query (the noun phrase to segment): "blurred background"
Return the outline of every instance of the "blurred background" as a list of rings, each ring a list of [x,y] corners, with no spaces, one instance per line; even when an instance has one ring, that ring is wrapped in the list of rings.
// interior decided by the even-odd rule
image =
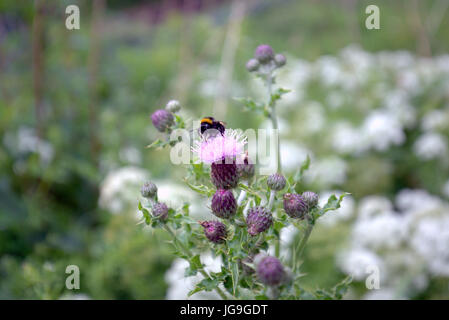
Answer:
[[[380,10],[380,30],[366,30],[366,8],[372,1],[340,0],[295,1],[291,0],[172,0],[150,1],[126,0],[1,0],[0,5],[0,299],[162,299],[185,298],[182,263],[174,258],[163,234],[138,225],[137,205],[140,185],[148,178],[158,182],[160,198],[173,206],[192,201],[192,215],[207,216],[207,199],[199,199],[183,185],[184,168],[167,164],[168,150],[157,151],[144,148],[159,136],[148,117],[172,98],[181,101],[183,117],[195,119],[208,114],[227,122],[229,127],[246,129],[270,126],[262,116],[241,112],[241,104],[234,97],[264,98],[262,83],[245,70],[245,64],[258,44],[266,43],[287,56],[288,64],[277,74],[278,85],[292,90],[278,106],[282,139],[281,150],[286,173],[292,173],[309,154],[313,164],[299,188],[319,191],[323,199],[331,192],[349,191],[352,195],[344,200],[342,208],[319,221],[305,253],[304,286],[312,288],[332,286],[349,273],[355,277],[346,298],[360,299],[449,299],[449,16],[449,0],[375,1]],[[73,3],[80,7],[80,30],[65,29],[65,8]],[[65,289],[66,265],[80,266],[81,290]],[[379,291],[365,288],[366,266],[379,265],[381,281]],[[298,235],[293,231],[284,234],[284,247],[294,243]]]

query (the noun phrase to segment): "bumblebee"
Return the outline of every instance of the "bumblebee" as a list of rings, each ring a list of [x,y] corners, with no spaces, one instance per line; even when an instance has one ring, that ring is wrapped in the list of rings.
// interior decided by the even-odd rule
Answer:
[[[221,135],[223,135],[225,131],[225,124],[224,122],[215,120],[213,117],[204,117],[200,122],[201,126],[200,127],[200,131],[202,135],[208,130],[210,129],[214,129],[218,131]]]

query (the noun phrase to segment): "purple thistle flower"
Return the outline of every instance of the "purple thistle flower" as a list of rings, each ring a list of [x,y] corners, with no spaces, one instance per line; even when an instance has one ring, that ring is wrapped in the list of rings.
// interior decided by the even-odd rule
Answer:
[[[154,204],[153,209],[152,207],[153,216],[157,217],[163,221],[165,221],[168,217],[168,208],[166,204],[161,202],[157,202],[159,203]]]
[[[260,45],[256,48],[254,56],[257,60],[261,63],[263,64],[268,62],[274,58],[274,52],[271,46],[267,45]]]
[[[269,256],[266,256],[260,260],[260,261],[257,265],[256,269],[259,280],[263,283],[267,285],[274,286],[280,285],[283,281],[285,277],[285,271],[283,266],[277,258]]]
[[[237,205],[236,200],[231,190],[218,189],[214,195],[213,195],[211,203],[211,207],[212,211],[217,217],[227,219],[231,217],[236,214]]]
[[[304,219],[306,214],[307,214],[309,209],[307,204],[305,200],[302,196],[298,194],[293,194],[287,193],[284,195],[284,199],[283,204],[285,212],[292,218]]]
[[[275,191],[279,191],[283,189],[284,188],[286,184],[286,180],[284,176],[283,175],[278,173],[273,173],[275,174],[270,175],[267,180],[267,184],[270,189]]]
[[[235,159],[243,156],[244,151],[244,147],[247,142],[246,137],[244,137],[236,131],[231,129],[226,129],[223,135],[218,135],[214,137],[210,138],[206,136],[202,136],[200,140],[196,140],[192,150],[197,156],[201,162],[210,164],[216,162],[223,161],[223,159]]]
[[[163,132],[167,131],[174,123],[174,118],[172,113],[166,110],[162,109],[158,109],[151,115],[151,119],[153,124],[156,128],[158,131]]]
[[[203,221],[205,222],[200,222],[201,225],[204,229],[204,233],[205,235],[209,240],[210,241],[214,243],[222,243],[225,241],[227,234],[226,226],[222,223],[218,221]]]
[[[307,191],[302,193],[302,196],[307,204],[309,208],[312,208],[318,205],[319,196],[315,193],[311,191]]]
[[[272,213],[263,207],[259,206],[257,207],[253,207],[248,210],[247,219],[246,217],[247,230],[250,235],[254,236],[269,229],[273,222]]]

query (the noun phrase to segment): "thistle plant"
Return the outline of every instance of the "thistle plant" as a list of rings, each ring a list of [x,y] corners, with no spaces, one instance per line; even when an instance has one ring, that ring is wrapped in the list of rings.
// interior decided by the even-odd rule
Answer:
[[[209,135],[199,135],[193,142],[191,149],[196,159],[186,164],[187,173],[184,181],[192,190],[209,199],[210,217],[207,221],[197,221],[190,216],[188,202],[179,208],[170,208],[158,201],[157,186],[150,182],[145,183],[140,191],[144,201],[139,202],[139,209],[143,215],[143,221],[152,228],[163,228],[170,236],[175,255],[190,262],[185,272],[186,278],[200,273],[204,278],[192,289],[188,296],[201,291],[215,291],[223,299],[266,299],[341,298],[350,280],[345,279],[330,290],[318,289],[306,292],[300,280],[304,276],[299,267],[306,244],[317,220],[329,211],[338,209],[345,194],[339,197],[332,195],[324,206],[319,206],[317,193],[301,189],[301,180],[310,163],[309,157],[293,175],[286,177],[282,170],[278,142],[276,151],[277,171],[267,177],[257,174],[257,165],[245,150],[247,139],[240,131],[227,128],[223,134]],[[247,98],[239,99],[249,111],[261,113],[271,120],[273,129],[277,130],[276,102],[289,91],[281,88],[274,89],[276,70],[286,65],[286,57],[277,53],[268,45],[261,45],[256,50],[253,58],[247,62],[246,68],[264,81],[268,95],[264,102],[257,102]],[[191,143],[183,138],[172,139],[171,134],[175,129],[184,129],[186,121],[180,116],[181,104],[173,99],[166,108],[157,110],[151,117],[154,126],[164,137],[152,143],[149,147],[172,147],[179,143]],[[301,237],[288,252],[281,255],[280,240],[282,230],[291,225],[297,228]],[[220,272],[207,272],[201,260],[201,254],[208,251],[222,263]]]

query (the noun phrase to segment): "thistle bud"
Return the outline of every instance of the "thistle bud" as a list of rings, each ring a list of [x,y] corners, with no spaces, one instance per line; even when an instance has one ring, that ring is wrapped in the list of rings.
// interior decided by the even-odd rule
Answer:
[[[163,132],[167,131],[174,123],[174,118],[172,113],[168,111],[163,109],[158,109],[160,110],[156,110],[151,116],[151,119],[153,124],[156,128],[158,131]]]
[[[223,243],[225,240],[227,235],[226,226],[222,223],[218,221],[205,221],[200,223],[201,225],[204,229],[204,233],[208,240],[214,243]]]
[[[147,182],[145,182],[143,186],[141,188],[141,195],[146,198],[155,198],[157,194],[157,186],[153,183],[149,181]]]
[[[273,173],[275,174],[270,175],[267,180],[267,184],[270,189],[275,191],[279,191],[283,189],[284,188],[286,184],[286,180],[284,176],[283,175],[278,173]]]
[[[154,205],[152,209],[152,210],[154,217],[157,217],[163,221],[165,221],[168,217],[168,208],[166,204],[161,202],[159,202],[155,204]]]
[[[260,64],[258,60],[253,58],[246,63],[246,68],[249,72],[253,72],[258,70]]]
[[[286,193],[284,196],[283,206],[285,211],[291,218],[304,219],[306,214],[308,213],[308,206],[305,200],[302,196],[298,194],[294,194]]]
[[[285,65],[286,63],[286,57],[284,55],[280,54],[276,54],[274,57],[274,60],[277,67],[281,67]]]
[[[260,281],[265,284],[271,286],[275,286],[279,285],[284,281],[285,273],[284,268],[280,261],[276,257],[266,256],[260,260],[256,267],[257,275]]]
[[[302,193],[302,196],[307,204],[309,209],[313,208],[314,207],[318,204],[319,196],[315,193],[311,191],[307,191]]]
[[[229,189],[234,188],[237,186],[239,179],[239,173],[237,167],[235,163],[227,163],[223,161],[223,163],[216,162],[211,164],[211,180],[214,185],[218,188]]]
[[[227,219],[235,215],[237,208],[237,203],[235,198],[231,190],[222,189],[218,189],[214,195],[213,195],[211,203],[211,207],[212,211],[217,217]]]
[[[259,206],[257,207],[253,207],[248,210],[247,219],[246,217],[247,230],[250,235],[254,236],[269,229],[273,222],[272,213],[263,207]]]
[[[179,101],[175,100],[170,100],[166,105],[165,109],[170,112],[174,113],[178,112],[181,108]]]
[[[267,63],[271,60],[272,60],[274,56],[274,52],[270,45],[260,45],[256,48],[255,53],[255,57],[259,62],[263,64]]]

